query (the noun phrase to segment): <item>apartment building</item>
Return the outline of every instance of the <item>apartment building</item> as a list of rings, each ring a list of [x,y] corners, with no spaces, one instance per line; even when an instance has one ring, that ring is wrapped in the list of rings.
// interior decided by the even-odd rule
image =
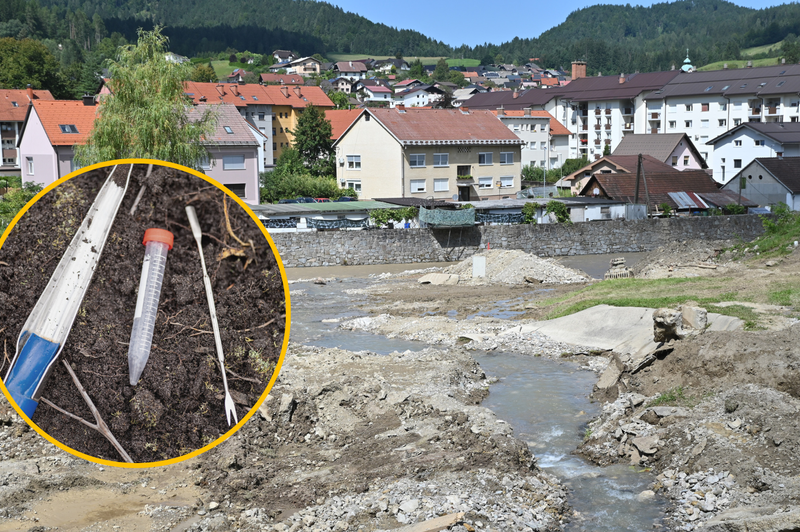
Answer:
[[[521,149],[521,166],[523,167],[531,165],[545,169],[559,168],[569,156],[569,146],[572,135],[567,129],[546,111],[526,109],[522,110],[509,110],[499,109],[491,112],[505,125],[524,142]]]
[[[688,133],[706,160],[711,162],[714,146],[709,141],[742,124],[756,122],[797,122],[800,118],[800,65],[783,65],[776,66],[682,73],[672,79],[661,88],[654,90],[646,96],[646,119],[636,133]],[[722,182],[721,172],[714,163],[716,181]],[[729,163],[726,167],[728,178],[732,175]]]
[[[0,137],[2,145],[2,163],[0,167],[0,176],[17,175],[21,173],[20,157],[18,145],[23,123],[29,106],[33,101],[46,100],[55,100],[48,90],[34,90],[29,86],[27,90],[7,89],[0,89]]]
[[[473,111],[466,109],[409,109],[398,105],[395,109],[365,109],[334,144],[337,177],[340,187],[354,188],[362,199],[385,198],[456,199],[460,201],[474,201],[512,197],[520,189],[521,147],[524,142],[487,110]]]

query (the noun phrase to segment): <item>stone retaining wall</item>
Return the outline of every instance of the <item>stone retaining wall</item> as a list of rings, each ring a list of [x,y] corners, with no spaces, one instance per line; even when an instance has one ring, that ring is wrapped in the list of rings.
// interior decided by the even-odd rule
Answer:
[[[649,251],[671,241],[741,239],[749,242],[763,232],[761,220],[755,215],[691,217],[634,221],[605,221],[585,222],[569,225],[557,224],[494,226],[480,226],[457,229],[385,229],[352,231],[344,230],[332,231],[277,233],[271,234],[285,267],[297,267],[459,261],[487,247],[502,249],[518,249],[541,256],[554,256]]]

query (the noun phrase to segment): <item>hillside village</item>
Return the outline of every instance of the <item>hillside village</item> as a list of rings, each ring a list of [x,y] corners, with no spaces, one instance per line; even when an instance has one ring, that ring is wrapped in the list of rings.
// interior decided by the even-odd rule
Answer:
[[[282,230],[313,229],[311,218],[328,220],[327,227],[367,226],[369,210],[423,205],[448,209],[477,202],[477,216],[458,223],[520,223],[524,203],[536,203],[534,221],[551,223],[545,204],[553,199],[565,203],[572,222],[633,217],[628,203],[648,203],[647,212],[654,215],[704,215],[721,212],[740,212],[785,203],[793,210],[800,210],[800,183],[794,173],[800,153],[800,64],[697,72],[687,56],[681,68],[664,71],[587,77],[587,62],[573,61],[570,73],[542,68],[535,63],[449,68],[456,82],[433,81],[433,71],[443,65],[422,67],[422,79],[411,78],[409,62],[399,59],[323,62],[314,57],[298,57],[287,49],[273,52],[275,63],[253,83],[253,74],[237,67],[226,79],[208,82],[185,81],[183,90],[196,109],[213,104],[220,109],[216,133],[204,142],[210,155],[199,168],[256,208],[268,227]],[[96,92],[77,100],[55,100],[47,90],[0,90],[0,120],[3,148],[2,175],[22,174],[22,181],[46,185],[75,170],[74,147],[85,142],[104,98],[113,97],[104,80]],[[353,190],[362,202],[341,212],[328,205],[271,207],[260,204],[260,175],[272,170],[283,151],[292,146],[299,117],[307,105],[323,110],[331,123],[337,187]],[[189,59],[169,53],[168,61],[185,62]]]

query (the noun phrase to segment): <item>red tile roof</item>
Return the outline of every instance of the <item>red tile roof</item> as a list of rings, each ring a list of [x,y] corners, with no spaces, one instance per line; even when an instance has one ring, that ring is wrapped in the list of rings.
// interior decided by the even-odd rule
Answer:
[[[336,63],[336,70],[343,72],[365,72],[368,70],[364,63],[358,62],[354,62],[342,61]]]
[[[569,135],[573,134],[556,119],[546,111],[538,110],[530,110],[530,116],[539,117],[550,117],[550,131],[552,135]],[[505,115],[515,117],[520,117],[525,116],[524,110],[509,110],[504,112]],[[497,111],[493,109],[492,113],[497,115]]]
[[[332,128],[332,139],[336,140],[345,132],[361,113],[363,109],[353,109],[351,110],[326,110],[325,113],[326,118],[331,122]]]
[[[261,86],[272,101],[272,105],[290,105],[295,108],[304,108],[309,104],[319,107],[332,108],[336,106],[319,86],[295,86],[290,88],[285,86]]]
[[[426,144],[430,143],[463,144],[494,144],[517,145],[524,143],[489,111],[467,111],[448,109],[421,109],[415,108],[402,110],[396,109],[369,109],[364,111],[373,116],[396,138],[403,144]]]
[[[206,103],[230,103],[239,107],[244,107],[249,104],[262,104],[271,105],[271,102],[261,85],[253,84],[220,83],[196,82],[188,81],[184,83],[184,91],[191,98],[195,104]]]
[[[27,112],[27,108],[30,101],[26,90],[10,89],[0,89],[0,121],[7,121],[20,122],[24,121]],[[33,90],[33,100],[54,100],[52,94],[47,90]]]
[[[100,106],[94,105],[84,105],[82,100],[73,101],[51,100],[33,100],[33,106],[42,123],[52,145],[64,145],[69,146],[85,143],[92,129],[95,117]],[[60,125],[75,126],[77,133],[62,133]]]
[[[193,121],[201,118],[208,108],[213,108],[217,115],[217,121],[215,129],[211,136],[204,139],[204,144],[219,145],[251,145],[258,146],[259,143],[245,120],[234,105],[230,104],[214,104],[203,104],[191,107],[189,114],[189,119]],[[230,134],[225,128],[230,128]]]
[[[542,78],[540,81],[541,85],[548,86],[559,86],[559,80],[556,78]]]

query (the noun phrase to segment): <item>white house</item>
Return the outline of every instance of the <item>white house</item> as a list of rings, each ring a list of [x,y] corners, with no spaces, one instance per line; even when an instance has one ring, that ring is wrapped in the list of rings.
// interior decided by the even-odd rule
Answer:
[[[787,157],[757,158],[749,163],[723,186],[723,189],[739,194],[740,189],[742,195],[762,206],[773,206],[780,202],[787,204],[793,211],[800,211],[800,157]]]
[[[771,123],[753,122],[748,122],[740,125],[707,142],[713,148],[712,165],[715,180],[721,183],[727,182],[731,175],[738,173],[757,157],[791,157],[800,156],[800,123],[775,122]]]
[[[498,109],[493,112],[500,120],[506,126],[525,143],[522,147],[521,156],[522,167],[530,165],[546,169],[559,168],[569,156],[569,141],[571,137],[571,133],[548,113],[544,111],[527,109],[521,110],[510,110]]]

